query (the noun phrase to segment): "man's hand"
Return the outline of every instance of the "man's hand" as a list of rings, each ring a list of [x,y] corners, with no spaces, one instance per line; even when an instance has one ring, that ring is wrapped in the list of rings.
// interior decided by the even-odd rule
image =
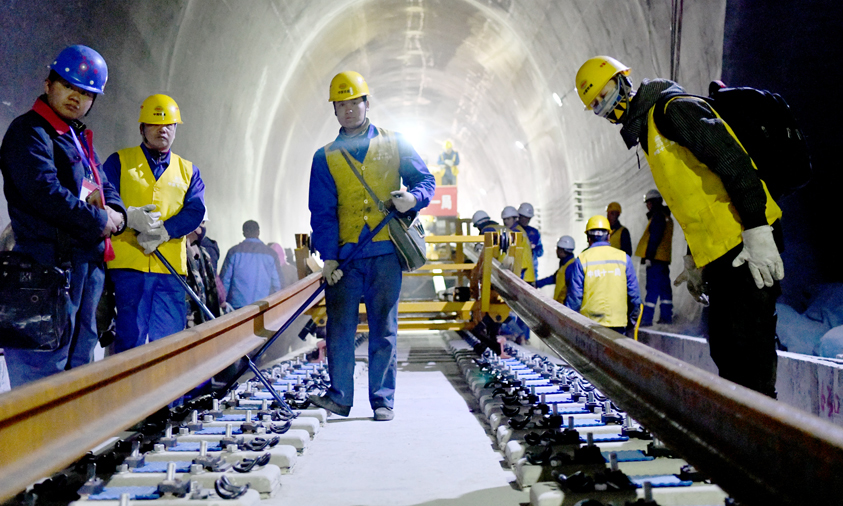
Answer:
[[[140,246],[144,248],[144,253],[148,255],[152,254],[160,245],[168,241],[170,238],[165,227],[161,226],[148,232],[139,233],[137,239]]]
[[[141,207],[136,207],[130,206],[127,211],[127,225],[139,233],[148,233],[152,230],[158,229],[162,224],[160,220],[161,212],[154,212],[156,208],[156,204],[149,204]]]
[[[101,236],[104,237],[109,237],[119,232],[122,226],[123,220],[122,214],[113,210],[109,207],[106,207],[105,210],[107,214],[107,221],[102,231]]]
[[[783,263],[774,240],[771,226],[767,225],[746,230],[742,233],[743,241],[743,248],[731,265],[736,268],[747,262],[756,285],[759,289],[773,286],[774,281],[783,279],[784,275]]]
[[[391,201],[398,212],[404,213],[412,209],[416,204],[416,200],[415,196],[408,192],[399,190],[389,193],[392,196]]]
[[[689,292],[695,300],[701,303],[707,303],[707,297],[704,292],[704,285],[702,277],[702,271],[696,267],[693,257],[690,255],[685,255],[683,260],[685,268],[682,273],[678,276],[674,282],[674,286],[678,286],[683,283],[687,283],[687,288]]]
[[[329,286],[332,286],[338,282],[342,278],[343,274],[342,270],[338,269],[339,262],[335,260],[326,260],[323,267],[322,272],[324,280],[325,279]]]
[[[512,270],[514,266],[515,260],[516,259],[512,256],[507,256],[503,259],[502,264],[503,268],[507,269],[508,270]]]

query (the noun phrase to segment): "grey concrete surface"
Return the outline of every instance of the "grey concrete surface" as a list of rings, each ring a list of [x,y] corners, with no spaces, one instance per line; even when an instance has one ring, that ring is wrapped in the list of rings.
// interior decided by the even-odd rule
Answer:
[[[514,489],[510,484],[514,479],[513,473],[502,467],[503,456],[494,450],[480,418],[472,412],[467,401],[472,398],[456,365],[445,350],[439,333],[417,334],[399,336],[399,367],[394,420],[390,422],[373,422],[373,413],[368,403],[367,377],[364,371],[356,375],[354,405],[348,418],[331,417],[299,461],[292,474],[283,476],[281,490],[276,497],[263,502],[268,506],[297,504],[343,506],[460,505],[495,506],[529,502],[528,494]]]
[[[843,401],[843,360],[830,359],[800,354],[778,351],[777,390],[779,401],[817,416],[834,424],[843,426],[843,415],[841,408]],[[717,368],[710,357],[708,342],[703,338],[686,336],[655,330],[640,330],[639,335],[640,341],[653,348],[717,375]]]

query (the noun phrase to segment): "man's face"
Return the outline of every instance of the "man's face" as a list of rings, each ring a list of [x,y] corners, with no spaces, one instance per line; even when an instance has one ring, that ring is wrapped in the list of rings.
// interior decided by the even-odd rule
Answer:
[[[508,228],[512,228],[513,226],[516,222],[517,218],[513,217],[509,217],[507,218],[503,218],[504,225]]]
[[[519,223],[522,227],[524,227],[528,226],[531,220],[531,218],[526,216],[520,215],[518,219]]]
[[[563,248],[557,246],[556,251],[556,255],[558,259],[562,259],[566,257],[567,253]]]
[[[48,103],[58,116],[68,122],[82,118],[89,110],[93,103],[94,93],[84,90],[73,85],[62,79],[51,81],[49,79],[45,81],[45,91]]]
[[[176,124],[157,125],[149,124],[140,124],[141,133],[145,140],[145,144],[149,147],[158,151],[163,152],[169,151],[171,146],[174,141],[176,132]]]
[[[367,112],[369,108],[368,100],[364,100],[364,97],[359,97],[354,99],[342,101],[334,102],[335,113],[341,126],[348,130],[352,130],[361,126],[365,121]]]
[[[620,212],[612,210],[613,211],[607,211],[607,218],[611,225],[613,226],[616,224],[620,214]]]
[[[645,203],[648,211],[652,211],[653,208],[655,204],[654,200],[650,199],[652,200],[647,200]]]
[[[619,93],[617,80],[613,78],[607,83],[590,104],[591,108],[596,115],[609,119],[609,115],[614,108],[617,102]]]

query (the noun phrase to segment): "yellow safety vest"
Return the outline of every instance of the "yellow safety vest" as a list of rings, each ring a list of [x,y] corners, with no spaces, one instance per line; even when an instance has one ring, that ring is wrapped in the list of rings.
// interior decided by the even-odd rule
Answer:
[[[157,206],[156,212],[161,212],[161,220],[165,221],[179,212],[184,204],[184,199],[193,174],[193,163],[171,152],[170,164],[157,181],[148,163],[142,148],[139,146],[118,151],[121,168],[121,175],[119,193],[126,207],[140,207],[151,203]],[[170,272],[156,256],[144,254],[143,248],[137,243],[137,232],[127,228],[125,232],[112,238],[115,259],[107,263],[110,269],[125,268],[146,272],[170,274]],[[180,275],[187,275],[185,237],[171,239],[157,248],[158,250]]]
[[[625,252],[610,246],[599,246],[586,249],[580,254],[579,259],[584,269],[583,295],[580,313],[594,321],[608,327],[627,327],[627,256]]]
[[[524,281],[529,282],[536,282],[535,269],[533,264],[533,260],[531,244],[528,236],[524,228],[518,223],[512,231],[521,233],[524,238],[524,247],[522,257],[522,269],[521,276]]]
[[[338,205],[337,212],[339,223],[340,246],[349,243],[357,243],[364,225],[367,224],[370,230],[375,228],[385,216],[378,208],[378,204],[361,183],[349,166],[338,143],[332,142],[325,146],[327,164],[335,182],[338,192]],[[369,140],[369,148],[362,164],[346,152],[349,159],[379,199],[385,202],[390,198],[390,192],[400,189],[399,157],[397,140],[392,132],[378,128],[379,135]],[[389,230],[385,227],[374,237],[373,241],[389,240]]]
[[[741,243],[743,227],[737,212],[718,175],[701,162],[686,148],[663,136],[657,128],[653,116],[655,108],[651,108],[648,117],[648,140],[649,152],[645,153],[656,184],[665,202],[682,228],[697,267],[702,267],[722,256]],[[766,198],[766,217],[769,225],[782,217],[782,211],[769,194],[766,185],[762,182]],[[728,132],[740,144],[732,129],[724,122]]]
[[[621,249],[622,232],[627,229],[625,226],[621,226],[614,230],[610,230],[609,244],[613,247],[619,249]]]
[[[671,262],[672,256],[672,247],[673,221],[669,216],[665,216],[666,222],[666,226],[661,241],[657,247],[654,259],[660,261]],[[650,232],[649,228],[652,221],[652,217],[648,222],[645,232],[638,244],[634,255],[645,259],[646,252],[650,237]]]
[[[568,267],[577,259],[572,255],[567,262],[562,265],[557,271],[555,280],[554,299],[558,302],[564,304],[567,296],[567,288],[565,276],[565,273]]]

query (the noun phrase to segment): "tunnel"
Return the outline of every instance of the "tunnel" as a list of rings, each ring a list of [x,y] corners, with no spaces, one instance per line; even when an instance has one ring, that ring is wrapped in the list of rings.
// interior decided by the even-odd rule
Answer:
[[[633,85],[655,77],[676,80],[692,94],[706,95],[711,80],[779,92],[787,99],[808,141],[814,170],[809,184],[782,200],[785,274],[780,301],[794,318],[808,312],[817,299],[827,303],[810,324],[817,344],[793,351],[819,355],[819,338],[843,317],[843,301],[835,243],[838,193],[843,180],[836,155],[837,87],[843,80],[843,47],[836,32],[843,23],[843,8],[831,1],[665,0],[602,2],[575,0],[193,0],[98,1],[4,0],[0,1],[0,130],[5,131],[14,118],[28,111],[42,90],[48,64],[68,44],[85,44],[97,50],[109,65],[107,88],[84,121],[93,131],[100,158],[140,142],[137,119],[139,105],[149,94],[164,93],[178,101],[183,119],[172,150],[195,163],[205,183],[209,233],[224,251],[241,241],[241,225],[252,218],[261,224],[261,239],[294,248],[294,235],[312,230],[307,197],[313,152],[336,138],[339,128],[328,98],[328,82],[341,70],[361,72],[370,86],[370,118],[375,125],[403,133],[426,162],[432,165],[449,139],[461,156],[457,210],[463,219],[482,209],[496,219],[504,206],[530,202],[537,212],[532,224],[542,232],[546,253],[539,261],[539,276],[547,276],[557,268],[551,247],[562,234],[575,237],[578,253],[585,248],[584,222],[614,201],[623,207],[621,221],[631,229],[634,246],[648,222],[642,196],[655,185],[641,148],[627,149],[616,128],[586,111],[575,90],[575,72],[588,57],[610,54],[631,67]],[[702,309],[681,286],[673,291],[680,332],[699,335]],[[674,233],[671,279],[680,274],[686,241]],[[811,398],[839,415],[839,400]],[[0,229],[10,223],[4,200],[0,206]]]

